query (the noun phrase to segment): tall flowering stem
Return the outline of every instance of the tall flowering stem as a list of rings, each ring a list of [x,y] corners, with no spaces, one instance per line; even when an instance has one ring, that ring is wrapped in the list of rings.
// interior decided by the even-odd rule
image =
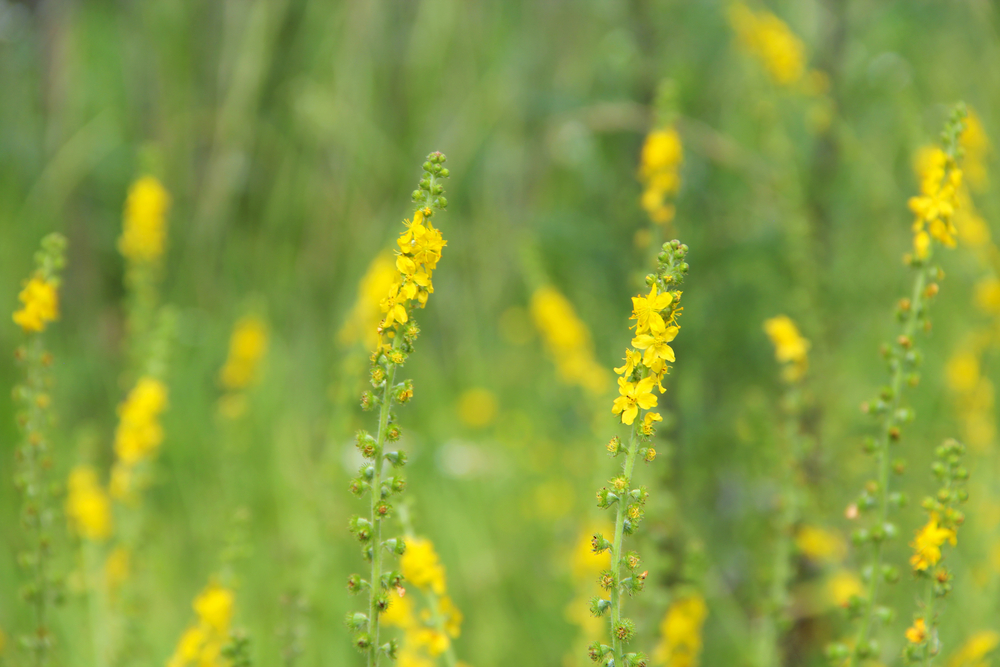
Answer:
[[[380,617],[389,607],[389,591],[402,589],[403,575],[397,570],[384,571],[383,552],[387,551],[397,556],[405,553],[405,542],[399,537],[383,539],[383,523],[391,514],[393,508],[389,501],[405,488],[405,480],[399,475],[386,475],[385,462],[397,469],[406,464],[405,452],[387,451],[386,446],[399,440],[401,432],[392,409],[393,405],[407,403],[414,396],[411,380],[396,383],[397,372],[412,351],[420,330],[412,317],[412,309],[424,307],[433,290],[432,275],[447,243],[431,223],[432,216],[447,206],[442,183],[449,175],[443,154],[436,152],[429,155],[423,166],[424,176],[412,196],[416,207],[412,220],[403,221],[406,228],[397,241],[395,265],[397,273],[379,305],[383,316],[376,328],[379,343],[371,356],[370,378],[374,391],[366,391],[362,397],[362,407],[367,410],[379,409],[378,429],[375,437],[362,430],[357,436],[357,447],[366,461],[350,486],[352,493],[359,497],[371,493],[369,517],[354,516],[349,523],[350,530],[361,543],[363,556],[371,565],[369,580],[353,574],[348,581],[348,590],[353,593],[368,592],[369,602],[367,612],[350,613],[345,621],[354,634],[353,642],[366,656],[369,667],[378,666],[382,654],[395,660],[399,642],[395,639],[382,643],[380,636]]]
[[[30,653],[29,664],[39,667],[47,664],[52,642],[49,626],[49,610],[57,594],[58,579],[49,571],[53,527],[56,511],[53,505],[53,490],[47,473],[52,467],[52,448],[48,432],[51,400],[50,396],[52,355],[44,348],[43,334],[49,324],[59,318],[59,275],[64,265],[66,239],[57,233],[43,238],[41,250],[35,255],[36,271],[25,283],[19,295],[21,307],[13,313],[13,321],[19,325],[27,336],[27,342],[17,350],[16,357],[25,369],[25,382],[14,389],[14,395],[21,408],[17,418],[25,436],[16,452],[17,466],[15,484],[23,497],[22,523],[28,534],[30,547],[19,555],[19,561],[28,572],[29,582],[22,591],[23,597],[33,608],[35,629],[21,641]]]
[[[635,531],[643,516],[648,493],[644,487],[633,488],[633,473],[638,458],[650,463],[655,459],[656,451],[649,443],[654,434],[654,424],[662,420],[661,414],[650,410],[659,403],[654,388],[663,393],[662,381],[676,357],[670,345],[679,331],[678,318],[681,313],[679,288],[688,269],[685,259],[688,247],[675,240],[662,246],[655,272],[645,276],[650,293],[633,297],[632,319],[636,321],[632,346],[626,350],[625,364],[614,371],[620,375],[618,381],[620,396],[615,399],[612,410],[631,431],[627,446],[616,436],[608,445],[608,452],[613,458],[625,453],[621,474],[612,479],[609,486],[597,491],[598,506],[604,509],[615,508],[615,526],[611,542],[601,534],[593,535],[592,546],[595,553],[611,552],[610,568],[601,573],[599,581],[610,598],[595,597],[591,601],[591,613],[600,617],[610,612],[611,646],[595,641],[589,648],[590,658],[596,662],[617,667],[642,667],[648,663],[642,652],[626,652],[626,646],[635,636],[635,623],[622,615],[623,596],[631,596],[642,590],[647,574],[640,570],[640,557],[635,551],[624,553],[624,539]]]
[[[869,580],[864,597],[854,596],[848,604],[849,613],[860,620],[853,649],[839,643],[828,647],[829,657],[835,661],[847,660],[851,667],[877,658],[879,651],[875,635],[877,623],[885,623],[892,617],[892,610],[878,604],[881,583],[895,583],[900,577],[899,569],[885,562],[885,543],[899,534],[896,525],[889,520],[890,507],[901,507],[906,500],[899,492],[890,492],[891,472],[903,472],[902,462],[892,462],[890,449],[901,439],[901,427],[915,417],[911,409],[902,407],[901,396],[905,387],[918,385],[921,356],[913,343],[918,328],[929,330],[928,308],[930,301],[938,292],[937,280],[943,279],[943,271],[931,262],[935,245],[954,247],[956,232],[953,217],[958,206],[957,191],[963,177],[957,161],[961,157],[958,142],[965,116],[964,106],[959,105],[952,114],[942,135],[943,148],[937,150],[921,179],[921,195],[911,198],[909,206],[916,218],[913,224],[913,251],[904,258],[915,272],[911,296],[900,301],[897,314],[903,326],[894,344],[882,349],[890,374],[890,384],[882,389],[879,397],[863,406],[863,410],[879,419],[879,436],[865,440],[865,451],[876,458],[877,479],[868,481],[856,504],[848,507],[848,517],[853,518],[864,512],[870,516],[867,527],[858,528],[852,537],[855,544],[869,548]]]

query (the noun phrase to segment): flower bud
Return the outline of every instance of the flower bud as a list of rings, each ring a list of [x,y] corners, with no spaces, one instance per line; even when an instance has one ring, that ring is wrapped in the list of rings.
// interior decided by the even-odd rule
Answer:
[[[394,467],[402,467],[406,465],[407,461],[406,453],[402,451],[390,451],[385,454],[385,459]]]

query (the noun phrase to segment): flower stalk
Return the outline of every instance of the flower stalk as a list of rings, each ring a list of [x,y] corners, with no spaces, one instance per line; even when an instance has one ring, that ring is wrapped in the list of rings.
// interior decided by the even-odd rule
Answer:
[[[627,651],[635,632],[635,623],[623,615],[623,598],[641,592],[648,572],[640,569],[640,556],[634,552],[625,552],[625,538],[633,533],[643,518],[645,504],[649,494],[644,486],[633,487],[635,464],[639,458],[651,463],[657,455],[650,442],[655,433],[654,424],[662,420],[661,414],[650,410],[659,402],[653,391],[656,387],[663,393],[662,381],[675,359],[675,353],[670,344],[680,330],[677,320],[681,313],[679,288],[689,267],[685,261],[688,247],[675,240],[662,245],[656,270],[645,278],[650,294],[633,297],[632,319],[637,322],[631,349],[626,349],[625,364],[617,369],[620,396],[614,400],[612,412],[620,417],[621,423],[631,427],[628,444],[624,445],[617,436],[606,447],[613,458],[625,454],[620,474],[597,493],[598,506],[605,510],[615,506],[615,526],[611,542],[598,532],[591,541],[594,553],[610,552],[610,567],[601,573],[599,581],[609,598],[594,597],[591,601],[591,613],[597,617],[609,613],[611,645],[596,641],[589,646],[590,659],[606,666],[625,667],[644,667],[648,660],[644,653]]]
[[[368,667],[377,667],[382,655],[395,660],[399,647],[398,640],[382,641],[380,616],[388,610],[390,603],[389,592],[403,588],[403,575],[397,570],[388,570],[383,560],[385,550],[399,557],[406,551],[405,541],[396,537],[383,539],[384,521],[390,517],[393,509],[390,500],[405,489],[405,480],[398,474],[386,475],[385,462],[398,469],[406,464],[405,453],[386,449],[402,435],[392,410],[393,404],[404,404],[414,396],[411,380],[397,382],[397,371],[413,351],[420,330],[410,312],[416,307],[424,307],[433,290],[432,275],[446,242],[430,221],[433,214],[447,207],[442,181],[449,176],[443,153],[432,153],[423,164],[424,175],[412,197],[416,207],[412,221],[404,221],[406,228],[397,241],[396,274],[379,306],[383,316],[376,328],[379,343],[371,356],[370,381],[375,391],[365,391],[360,402],[365,410],[379,409],[378,428],[375,437],[364,431],[358,432],[356,444],[365,461],[357,477],[351,481],[350,490],[358,497],[371,493],[368,517],[354,516],[348,527],[362,545],[362,555],[370,564],[369,579],[352,574],[348,581],[348,590],[353,593],[368,592],[367,613],[351,613],[345,621],[354,634],[353,643],[365,656]]]

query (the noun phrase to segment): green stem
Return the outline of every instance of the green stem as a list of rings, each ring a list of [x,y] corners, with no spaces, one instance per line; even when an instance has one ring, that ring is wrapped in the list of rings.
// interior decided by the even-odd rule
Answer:
[[[612,646],[615,658],[615,667],[624,667],[624,652],[622,639],[618,638],[615,630],[621,620],[621,565],[622,549],[624,538],[624,523],[628,502],[632,476],[638,450],[638,430],[642,415],[638,414],[633,425],[624,466],[625,490],[618,496],[614,538],[612,546],[611,561],[611,570],[613,574],[613,586],[611,590],[611,626]]]
[[[896,413],[899,408],[906,364],[901,357],[897,362],[892,376],[890,404],[884,414],[880,437],[876,447],[876,453],[878,469],[878,522],[875,528],[882,531],[888,519],[888,489],[890,478],[890,459],[889,454],[890,432],[895,425]],[[859,631],[857,641],[848,663],[849,667],[859,664],[857,648],[867,644],[872,630],[877,597],[882,577],[881,573],[885,539],[881,539],[874,542],[874,557],[867,597],[867,609]],[[923,308],[923,299],[926,281],[928,258],[919,270],[914,282],[911,301],[903,331],[903,336],[912,341],[920,313]]]
[[[933,577],[930,577],[927,582],[925,607],[926,609],[926,614],[925,622],[928,634],[924,650],[922,663],[924,667],[930,667],[933,661],[932,651],[936,640],[936,624],[934,616],[935,612],[934,608],[935,604],[934,584]]]
[[[383,448],[385,443],[392,398],[391,393],[395,378],[396,365],[390,363],[385,382],[380,410],[376,449],[376,458],[374,466],[374,474],[371,484],[371,499],[372,551],[369,610],[369,630],[372,642],[368,652],[368,667],[377,667],[379,660],[379,618],[376,602],[381,592],[382,560],[382,519],[377,513],[376,509],[381,500],[381,489],[384,454]],[[402,340],[402,332],[397,328],[393,343],[393,350],[398,348]]]

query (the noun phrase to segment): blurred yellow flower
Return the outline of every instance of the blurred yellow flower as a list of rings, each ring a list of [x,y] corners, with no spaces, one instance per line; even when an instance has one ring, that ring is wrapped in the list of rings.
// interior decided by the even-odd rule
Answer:
[[[981,280],[975,285],[975,302],[978,308],[985,313],[993,315],[1000,314],[1000,280],[994,277],[989,277]]]
[[[430,540],[416,537],[406,538],[406,550],[400,559],[401,571],[406,581],[422,589],[429,590],[438,595],[443,595],[445,591],[445,572]]]
[[[12,320],[26,332],[42,332],[48,322],[56,321],[59,316],[59,302],[56,284],[37,275],[27,281],[19,295],[19,299],[22,304],[22,308],[14,312]]]
[[[468,389],[461,394],[458,401],[458,414],[461,421],[469,427],[483,427],[491,425],[496,418],[498,410],[498,402],[495,394],[488,389],[479,387]]]
[[[579,386],[596,395],[606,391],[607,373],[595,360],[593,344],[589,330],[577,315],[571,303],[557,290],[549,285],[536,290],[531,297],[530,309],[532,318],[546,345],[548,351],[555,363],[560,379],[565,383]]]
[[[164,253],[167,226],[166,217],[170,204],[170,196],[161,183],[153,176],[144,176],[135,181],[129,190],[125,205],[123,231],[118,243],[119,251],[128,259],[135,262],[156,260]]]
[[[795,544],[800,553],[815,561],[839,562],[846,554],[847,546],[842,536],[838,533],[807,524],[800,527],[795,536]]]
[[[131,570],[131,558],[129,550],[121,545],[112,550],[106,559],[104,569],[106,585],[110,593],[114,594],[129,577]]]
[[[167,406],[167,388],[160,381],[150,377],[142,377],[118,408],[119,422],[115,436],[114,448],[119,460],[127,466],[132,466],[143,460],[152,457],[163,441],[163,431],[158,419]]]
[[[652,220],[658,224],[665,224],[673,220],[675,213],[675,208],[669,200],[679,192],[680,184],[679,168],[683,160],[683,146],[679,135],[674,126],[649,132],[642,148],[639,172],[639,179],[644,186],[641,202],[642,206]]]
[[[694,667],[698,664],[702,645],[702,628],[708,614],[707,606],[701,595],[694,594],[673,600],[660,626],[662,641],[654,652],[653,659],[655,664],[664,664],[673,667]]]
[[[844,569],[840,569],[827,580],[827,587],[829,595],[835,605],[843,607],[847,606],[853,596],[861,596],[863,593],[863,585],[859,577],[855,573]]]
[[[104,541],[112,534],[111,502],[107,493],[100,484],[96,470],[88,466],[81,465],[74,468],[70,473],[67,484],[66,514],[71,527],[85,539],[93,541]]]
[[[226,389],[232,391],[244,389],[256,381],[260,363],[266,353],[268,341],[268,332],[266,324],[258,317],[251,315],[240,319],[236,324],[230,338],[228,357],[220,373],[220,381]]]
[[[906,630],[905,634],[906,638],[910,643],[917,644],[923,643],[927,637],[927,628],[923,618],[917,618],[912,626]]]
[[[989,662],[984,660],[988,654],[992,653],[1000,643],[1000,634],[991,630],[982,630],[971,635],[964,645],[951,658],[948,662],[948,667],[988,667]]]
[[[386,251],[376,256],[371,262],[359,284],[356,300],[350,314],[338,334],[340,342],[345,345],[362,342],[369,348],[374,349],[378,342],[376,328],[382,316],[379,306],[380,301],[389,290],[396,278],[396,270],[391,254]]]
[[[950,358],[946,367],[946,380],[950,389],[955,392],[967,393],[974,390],[980,379],[979,359],[976,355],[966,351],[960,351]]]
[[[806,71],[806,56],[803,42],[789,28],[785,23],[769,12],[763,11],[755,12],[742,3],[736,2],[729,7],[728,17],[731,25],[737,35],[741,47],[749,54],[759,60],[774,82],[783,86],[790,86],[799,82]]]
[[[987,164],[992,152],[991,143],[978,115],[970,109],[965,120],[965,127],[959,138],[960,144],[965,153],[964,160],[965,169],[968,174],[969,181],[974,190],[979,191],[985,190],[989,183]]]
[[[216,631],[221,633],[227,631],[231,621],[235,599],[232,591],[213,582],[208,585],[195,599],[192,606],[200,620]]]

